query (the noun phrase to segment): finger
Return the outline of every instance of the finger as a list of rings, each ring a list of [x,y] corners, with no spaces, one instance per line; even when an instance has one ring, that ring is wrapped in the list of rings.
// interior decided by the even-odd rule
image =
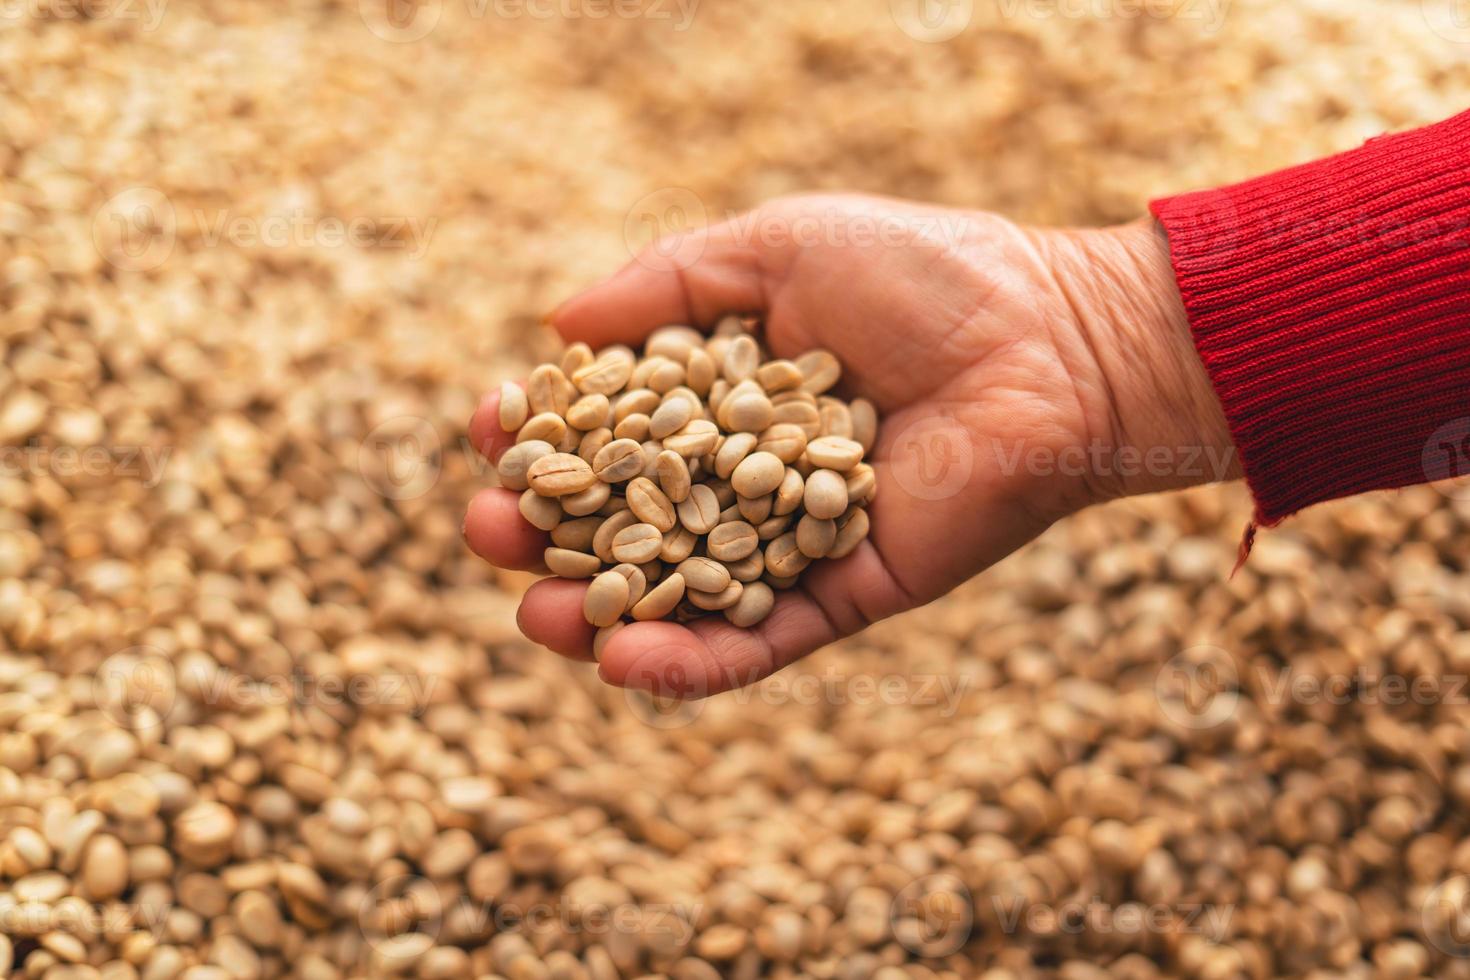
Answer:
[[[498,460],[499,456],[515,442],[515,433],[506,431],[501,427],[499,419],[500,391],[497,389],[484,396],[471,419],[468,428],[468,435],[473,448],[492,463]]]
[[[477,493],[468,506],[463,529],[466,542],[475,553],[497,567],[518,570],[544,571],[543,557],[545,549],[550,546],[549,535],[532,526],[519,512],[519,493],[502,488],[488,488]]]
[[[708,616],[685,625],[662,622],[633,623],[612,635],[600,660],[599,674],[606,683],[687,699],[698,699],[752,684],[840,637],[837,630],[814,601],[799,589],[777,593],[777,601],[769,617],[753,629],[736,628],[719,616]]]
[[[588,582],[552,578],[535,583],[525,593],[517,615],[517,624],[525,636],[557,653],[575,660],[593,661],[592,646],[596,628],[587,623],[583,615],[583,604]]]
[[[710,325],[725,313],[761,313],[769,308],[771,291],[779,280],[779,271],[771,266],[782,257],[740,231],[756,222],[759,215],[753,214],[706,228],[660,239],[608,279],[566,302],[551,315],[551,324],[569,341],[584,341],[595,349],[614,343],[637,343],[654,329],[669,324]]]

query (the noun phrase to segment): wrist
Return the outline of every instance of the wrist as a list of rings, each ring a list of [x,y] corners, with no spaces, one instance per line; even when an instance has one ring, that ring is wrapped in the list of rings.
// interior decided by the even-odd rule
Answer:
[[[1047,230],[1033,233],[1073,311],[1083,342],[1091,349],[1099,385],[1110,394],[1110,417],[1095,426],[1103,445],[1088,448],[1098,471],[1090,482],[1097,501],[1239,478],[1240,466],[1220,403],[1195,347],[1171,264],[1165,235],[1155,221],[1149,219],[1107,229]]]

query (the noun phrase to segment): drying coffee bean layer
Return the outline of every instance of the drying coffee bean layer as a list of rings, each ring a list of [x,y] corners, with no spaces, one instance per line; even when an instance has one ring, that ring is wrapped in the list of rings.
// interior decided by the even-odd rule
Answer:
[[[707,337],[686,326],[666,326],[650,336],[641,358],[622,345],[594,354],[586,344],[573,344],[558,363],[535,368],[525,388],[507,381],[501,388],[500,425],[518,437],[497,463],[502,486],[523,492],[519,507],[526,520],[553,537],[544,562],[555,576],[591,580],[584,604],[585,619],[598,628],[596,653],[626,620],[689,619],[718,611],[739,628],[754,626],[770,615],[777,590],[793,587],[811,562],[849,556],[869,533],[868,505],[876,492],[875,473],[863,460],[876,438],[877,412],[865,398],[847,402],[828,394],[841,378],[841,364],[831,352],[814,349],[792,360],[771,358],[739,317],[729,316]]]

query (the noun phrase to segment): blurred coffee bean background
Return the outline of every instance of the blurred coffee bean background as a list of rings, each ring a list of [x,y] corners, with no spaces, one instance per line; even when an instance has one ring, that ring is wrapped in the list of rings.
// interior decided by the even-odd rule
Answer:
[[[527,577],[494,572],[465,551],[458,529],[464,503],[494,476],[466,445],[463,427],[481,394],[557,351],[539,316],[652,239],[802,189],[862,190],[995,210],[1028,222],[1099,224],[1135,218],[1151,196],[1244,178],[1470,108],[1470,10],[1439,0],[860,0],[468,0],[242,3],[170,0],[0,0],[0,973],[43,980],[254,980],[272,977],[740,978],[1470,977],[1470,685],[1470,489],[1444,484],[1322,506],[1261,537],[1246,569],[1228,578],[1250,502],[1238,484],[1083,512],[950,598],[816,655],[753,690],[677,707],[625,694],[518,636],[513,610]],[[1211,466],[1187,446],[1166,465]]]

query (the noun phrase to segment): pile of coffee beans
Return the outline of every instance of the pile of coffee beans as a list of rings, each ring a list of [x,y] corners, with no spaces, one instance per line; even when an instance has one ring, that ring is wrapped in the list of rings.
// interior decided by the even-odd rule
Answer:
[[[878,418],[872,403],[860,398],[848,402],[829,394],[842,376],[836,356],[819,348],[791,360],[772,358],[743,319],[728,315],[708,338],[689,326],[666,326],[650,335],[641,357],[624,345],[595,353],[584,343],[573,344],[558,363],[535,368],[525,388],[509,381],[501,388],[500,423],[517,441],[497,462],[502,486],[523,492],[519,509],[528,522],[552,535],[544,563],[558,577],[592,580],[583,606],[586,621],[599,628],[597,648],[626,620],[689,619],[719,611],[736,627],[754,627],[772,611],[775,590],[793,587],[812,561],[847,557],[869,533],[867,507],[876,492],[875,472],[863,459],[874,443]]]

